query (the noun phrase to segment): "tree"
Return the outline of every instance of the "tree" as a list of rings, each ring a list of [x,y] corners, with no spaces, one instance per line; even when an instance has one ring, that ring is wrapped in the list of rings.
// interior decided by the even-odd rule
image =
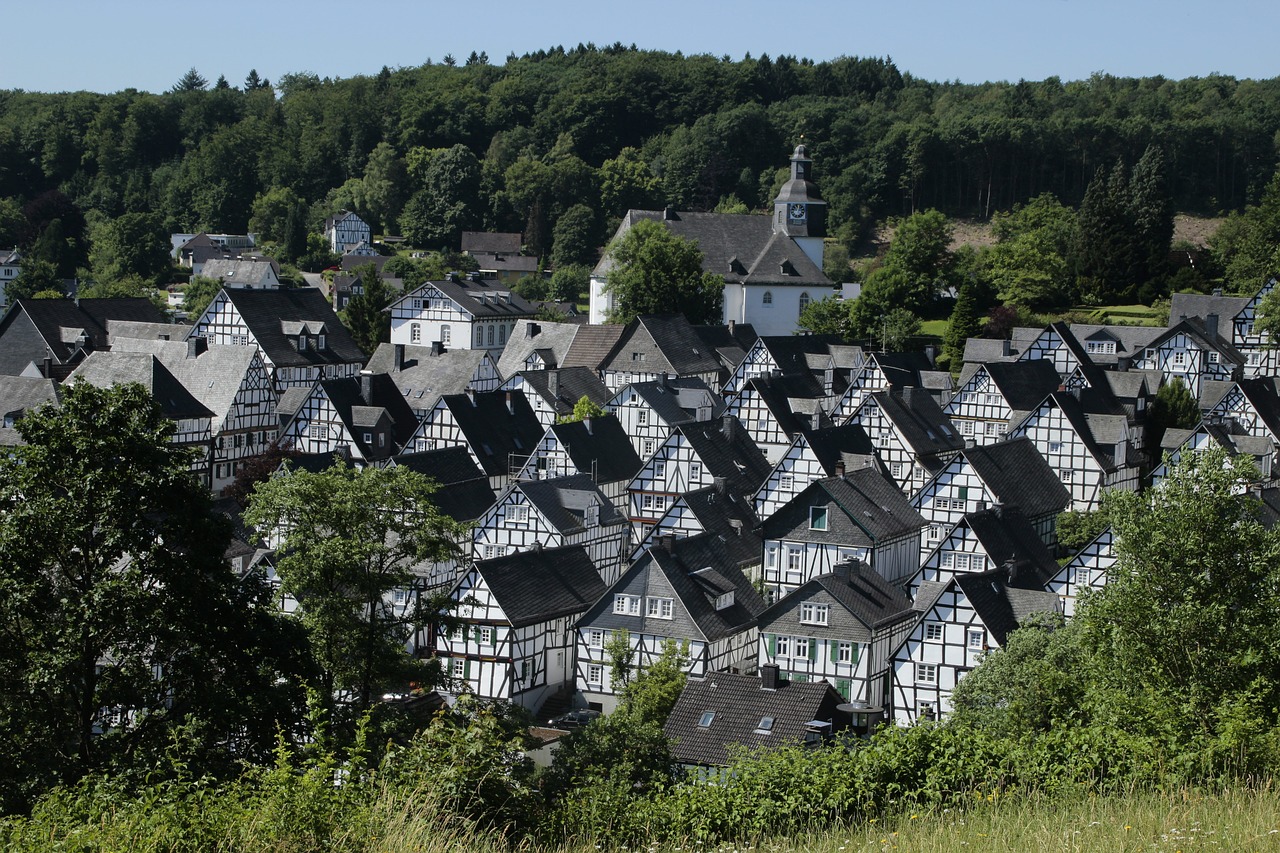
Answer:
[[[6,301],[10,304],[18,298],[33,298],[36,293],[52,290],[61,292],[61,280],[53,263],[43,260],[23,258],[21,262],[18,277],[5,288]]]
[[[276,569],[284,592],[300,602],[299,614],[322,674],[321,684],[326,702],[343,694],[348,710],[363,711],[387,688],[402,693],[409,682],[432,683],[432,673],[406,652],[406,641],[439,613],[442,602],[423,598],[407,616],[398,616],[387,598],[393,589],[411,587],[413,565],[455,558],[463,528],[439,512],[431,500],[435,484],[408,468],[362,468],[336,464],[318,473],[295,469],[257,485],[244,516],[247,524],[278,541]]]
[[[114,219],[97,223],[91,230],[91,244],[89,259],[95,278],[100,282],[114,282],[133,275],[154,284],[158,284],[168,271],[171,265],[169,241],[158,217],[152,214],[128,213]]]
[[[175,84],[171,91],[175,93],[202,91],[206,89],[208,85],[208,80],[198,72],[195,67],[191,67]]]
[[[553,232],[553,247],[552,260],[556,268],[571,265],[587,265],[596,261],[596,250],[598,245],[596,215],[592,208],[584,204],[576,204],[565,211],[556,222]]]
[[[577,303],[585,297],[590,283],[590,269],[584,265],[576,264],[570,264],[556,269],[551,278],[548,292],[548,296],[555,301]]]
[[[270,84],[269,80],[260,77],[256,69],[251,69],[244,82],[243,88],[246,93],[268,88]]]
[[[390,327],[390,316],[384,310],[391,302],[391,291],[373,263],[359,267],[355,272],[357,277],[355,286],[362,289],[349,300],[341,316],[356,343],[366,352],[372,353],[379,343],[389,341]]]
[[[852,339],[850,319],[850,308],[852,303],[844,300],[837,296],[829,296],[820,300],[811,302],[801,313],[798,322],[798,326],[815,334],[832,334],[839,335],[847,339]]]
[[[915,314],[904,308],[897,308],[888,312],[882,319],[879,331],[882,350],[886,352],[892,352],[903,351],[910,339],[919,335],[921,330],[921,321]]]
[[[575,404],[573,411],[569,414],[559,419],[558,423],[567,423],[578,422],[594,418],[604,417],[610,414],[607,410],[595,403],[587,396],[583,394]]]
[[[258,196],[253,203],[249,227],[259,241],[277,244],[279,259],[293,263],[307,253],[307,207],[305,201],[294,191],[286,187],[276,187]]]
[[[451,249],[457,246],[462,231],[472,228],[480,220],[474,205],[480,193],[481,167],[473,152],[464,145],[458,144],[448,149],[413,148],[406,157],[409,173],[420,187],[405,205],[399,220],[402,234],[414,245]]]
[[[183,310],[193,321],[202,315],[207,307],[217,296],[221,292],[222,284],[220,280],[204,276],[194,275],[190,280],[183,291]]]
[[[978,285],[974,282],[965,282],[960,288],[957,300],[950,317],[944,339],[944,352],[948,361],[948,368],[957,373],[963,363],[965,346],[968,339],[979,335],[981,331],[981,316],[978,310],[977,299],[974,292]]]
[[[838,284],[848,281],[851,276],[850,255],[848,247],[842,242],[829,242],[825,247],[823,255],[823,272],[832,282]]]
[[[609,271],[605,290],[612,294],[615,303],[609,317],[610,322],[625,323],[642,314],[682,313],[694,324],[719,321],[725,283],[721,276],[702,272],[702,255],[695,243],[675,235],[659,223],[642,219],[630,227],[609,249],[615,266]]]
[[[167,749],[206,761],[217,752],[230,763],[229,749],[250,760],[268,756],[279,726],[288,731],[296,721],[296,682],[277,686],[277,678],[296,679],[298,671],[285,664],[292,652],[264,586],[235,577],[223,558],[230,531],[224,519],[212,513],[209,492],[190,474],[191,452],[169,441],[175,428],[142,386],[133,384],[104,389],[76,382],[63,388],[61,406],[48,405],[28,413],[16,425],[25,442],[0,460],[0,590],[0,784],[6,808],[51,780],[72,781],[94,768],[157,770]],[[185,730],[184,746],[175,733]]]
[[[630,641],[630,633],[625,629],[611,631],[603,649],[610,663],[610,683],[616,686],[625,687],[630,681],[634,667],[635,650]]]
[[[1258,304],[1255,317],[1255,332],[1267,335],[1266,343],[1269,348],[1280,346],[1280,287],[1274,287],[1263,295]]]
[[[398,219],[404,205],[403,188],[406,182],[406,174],[404,162],[387,142],[379,142],[368,157],[362,182],[362,198],[358,207],[371,217],[371,225],[383,232]]]
[[[1198,402],[1178,376],[1173,378],[1160,387],[1152,404],[1147,441],[1149,447],[1159,448],[1162,437],[1168,429],[1191,429],[1200,423],[1202,415]]]

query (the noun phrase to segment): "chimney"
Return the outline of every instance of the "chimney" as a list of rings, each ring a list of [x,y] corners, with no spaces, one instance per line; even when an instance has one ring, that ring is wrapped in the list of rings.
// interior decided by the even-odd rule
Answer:
[[[474,407],[477,405],[475,395],[475,391],[473,387],[468,387],[464,390],[472,406]]]
[[[201,336],[195,336],[187,338],[187,359],[196,358],[201,354],[208,350],[208,341],[207,337]]]
[[[736,418],[731,415],[724,415],[722,418],[722,433],[727,441],[732,442],[735,440],[736,432]]]
[[[526,324],[525,331],[525,335],[528,340],[536,337],[541,333],[540,324],[531,322]]]
[[[535,540],[532,546],[532,550],[536,553],[542,551],[544,546],[541,540]]]
[[[735,332],[735,320],[731,318],[728,322],[728,332],[730,336],[733,336]]]
[[[514,409],[512,393],[511,391],[507,391],[505,395],[505,401],[508,412],[514,417]]]
[[[741,537],[744,525],[741,519],[729,519],[729,525],[735,532],[738,537]]]
[[[726,477],[713,477],[713,484],[716,494],[724,495],[727,490],[727,478]]]
[[[1212,295],[1216,297],[1221,297],[1223,294],[1223,290],[1220,286],[1212,290]]]
[[[548,382],[547,386],[549,394],[553,400],[558,399],[559,395],[559,372],[555,369],[550,369],[547,374]]]
[[[664,388],[670,388],[670,373],[664,370],[661,375],[661,386]]]
[[[1204,323],[1210,338],[1216,337],[1218,333],[1219,315],[1215,313],[1206,315]]]
[[[593,435],[593,422],[594,418],[588,417],[583,420],[584,427],[588,435]]]
[[[658,538],[662,549],[669,553],[673,553],[676,536],[672,533],[663,533]]]
[[[372,371],[366,370],[360,370],[360,393],[366,405],[372,405],[373,399],[373,384],[372,386],[373,375]]]
[[[834,476],[838,478],[844,478],[846,474],[846,465],[844,459],[842,458],[835,462],[835,472]]]
[[[433,341],[430,348],[430,355],[434,357],[442,355],[446,350],[442,341]]]
[[[780,680],[780,667],[776,664],[765,664],[760,668],[761,680],[761,689],[766,690],[775,691],[779,688]]]
[[[405,353],[405,344],[395,344],[393,348],[394,355],[393,360],[394,370],[398,372],[402,370],[403,368]]]
[[[1006,357],[1011,356],[1011,341],[1007,339],[1002,341],[1002,355]]]
[[[52,358],[51,355],[46,355],[42,360],[40,369],[42,376],[47,379],[51,377]]]

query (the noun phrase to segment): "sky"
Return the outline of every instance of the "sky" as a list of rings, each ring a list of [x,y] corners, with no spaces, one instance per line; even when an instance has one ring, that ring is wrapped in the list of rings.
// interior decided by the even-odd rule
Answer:
[[[310,71],[327,78],[376,73],[382,66],[411,67],[452,54],[461,62],[472,51],[486,51],[492,62],[557,45],[632,43],[641,48],[733,57],[787,54],[819,61],[844,56],[891,57],[899,70],[927,80],[977,83],[992,80],[1083,79],[1098,71],[1118,76],[1197,77],[1215,73],[1256,80],[1280,75],[1273,39],[1280,30],[1280,0],[1159,0],[815,0],[805,3],[776,0],[647,0],[625,4],[616,0],[525,0],[336,2],[332,0],[224,0],[194,4],[154,0],[13,0],[5,11],[4,45],[0,50],[0,88],[39,91],[167,90],[192,66],[212,82],[221,74],[238,86],[251,68],[273,81],[284,73]]]

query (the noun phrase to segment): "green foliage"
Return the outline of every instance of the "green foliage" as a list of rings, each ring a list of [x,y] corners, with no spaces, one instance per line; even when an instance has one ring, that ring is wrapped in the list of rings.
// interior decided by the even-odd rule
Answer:
[[[191,67],[175,84],[171,91],[175,93],[179,93],[201,91],[207,88],[208,84],[208,80],[201,75],[194,67]]]
[[[280,537],[276,567],[284,592],[300,602],[300,619],[310,639],[311,650],[323,674],[323,695],[330,698],[337,690],[350,694],[350,707],[361,712],[387,687],[403,693],[408,682],[431,684],[433,674],[406,652],[406,641],[439,613],[443,604],[422,598],[407,616],[399,616],[386,600],[391,590],[410,586],[414,564],[441,561],[456,554],[461,529],[430,502],[435,484],[407,468],[357,468],[336,464],[318,474],[296,469],[257,485],[245,514],[245,522],[269,536]]]
[[[1209,241],[1217,263],[1224,269],[1226,282],[1237,292],[1252,292],[1269,276],[1280,270],[1280,214],[1280,171],[1270,179],[1258,203],[1247,207],[1243,212],[1233,213],[1220,227]]]
[[[192,320],[201,316],[210,303],[214,300],[221,291],[223,285],[218,279],[197,275],[192,277],[184,289],[183,294],[183,309]]]
[[[53,263],[44,260],[23,258],[17,278],[5,288],[6,301],[11,304],[18,298],[32,298],[37,292],[54,291],[61,293],[61,280]]]
[[[357,284],[363,290],[353,295],[339,316],[357,344],[365,353],[372,353],[380,343],[390,341],[390,315],[383,310],[392,303],[392,292],[373,263],[355,269]]]
[[[614,305],[609,318],[610,322],[625,323],[642,314],[683,313],[693,324],[715,322],[720,315],[724,283],[723,277],[702,272],[702,255],[695,244],[674,234],[657,222],[642,219],[633,225],[609,249],[615,265],[610,271],[605,289],[613,295]]]
[[[1169,381],[1163,384],[1157,392],[1152,403],[1148,428],[1148,436],[1149,446],[1159,449],[1164,433],[1169,429],[1191,429],[1201,422],[1202,416],[1199,403],[1179,377],[1174,377]]]
[[[836,285],[849,281],[852,275],[849,249],[844,243],[828,241],[824,247],[823,262],[823,273]]]
[[[418,188],[405,205],[399,220],[401,232],[412,245],[451,249],[459,245],[461,232],[475,227],[480,219],[475,206],[480,189],[481,166],[472,151],[464,145],[458,144],[447,149],[431,150],[416,148],[410,151],[407,158],[409,170]]]
[[[630,632],[625,629],[619,629],[609,632],[609,637],[603,648],[606,657],[610,665],[610,684],[624,686],[630,681],[634,668],[635,650],[631,643]]]
[[[295,262],[308,252],[307,233],[307,207],[305,201],[290,188],[278,187],[261,194],[254,200],[249,227],[261,242],[273,244],[277,247],[277,257],[284,261]]]
[[[114,219],[98,223],[91,230],[91,246],[89,258],[94,275],[101,282],[114,282],[130,276],[136,276],[157,285],[170,268],[169,247],[168,238],[157,216],[145,214],[125,214]]]
[[[1266,341],[1267,345],[1272,348],[1276,347],[1280,341],[1280,288],[1274,287],[1259,300],[1256,313],[1254,326],[1256,332],[1267,336]]]
[[[595,263],[597,248],[601,241],[599,237],[595,211],[585,204],[575,204],[557,219],[553,232],[553,245],[552,262],[557,269],[571,265],[589,265]]]
[[[558,267],[551,277],[548,292],[548,298],[556,301],[577,303],[586,296],[590,281],[590,269],[584,265],[571,264],[566,266]]]
[[[983,254],[981,262],[984,277],[994,288],[1000,301],[1038,308],[1052,308],[1070,304],[1075,282],[1073,251],[1078,243],[1076,214],[1049,194],[1044,194],[1023,205],[1015,206],[1012,212],[993,216],[992,225],[999,242]]]
[[[560,418],[558,423],[567,423],[578,422],[594,418],[604,417],[608,415],[608,411],[584,395],[576,402],[572,412]]]
[[[852,338],[850,324],[850,307],[852,303],[843,300],[837,296],[829,296],[820,300],[811,302],[801,313],[798,322],[800,327],[816,334],[836,334],[848,339]]]
[[[1056,526],[1059,545],[1073,553],[1085,546],[1109,526],[1109,520],[1105,511],[1100,509],[1091,511],[1079,511],[1071,510],[1061,513],[1057,519]]]
[[[979,312],[975,291],[979,285],[973,282],[966,282],[960,288],[956,302],[949,320],[943,344],[949,367],[954,372],[958,372],[963,363],[965,345],[969,338],[979,336],[982,330],[981,316]]]

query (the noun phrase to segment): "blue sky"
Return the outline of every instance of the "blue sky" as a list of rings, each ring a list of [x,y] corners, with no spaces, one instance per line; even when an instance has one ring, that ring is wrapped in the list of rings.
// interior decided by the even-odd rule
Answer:
[[[163,92],[192,65],[212,81],[221,73],[237,86],[252,67],[272,80],[287,72],[308,71],[333,78],[375,73],[383,66],[415,66],[451,53],[460,61],[473,50],[486,51],[492,60],[556,45],[631,43],[647,48],[742,57],[744,53],[791,54],[821,60],[843,55],[892,57],[899,69],[928,80],[1083,79],[1097,70],[1121,76],[1191,77],[1215,73],[1262,79],[1280,74],[1273,42],[1280,27],[1280,0],[1228,0],[1215,6],[1200,0],[907,0],[826,2],[651,0],[630,3],[576,0],[445,2],[438,0],[363,2],[271,0],[220,0],[197,4],[149,0],[14,0],[5,11],[0,62],[0,87],[39,91],[144,89]]]

